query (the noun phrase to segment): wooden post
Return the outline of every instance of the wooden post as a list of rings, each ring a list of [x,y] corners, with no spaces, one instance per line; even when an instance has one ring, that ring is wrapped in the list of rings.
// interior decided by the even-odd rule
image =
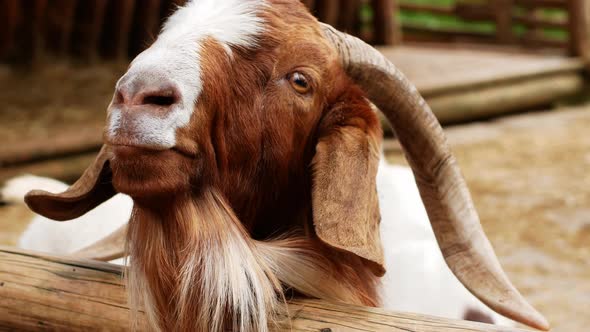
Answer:
[[[492,6],[492,10],[494,11],[496,27],[496,37],[499,43],[509,43],[513,42],[512,23],[512,18],[513,0],[494,0]]]
[[[121,61],[127,59],[129,48],[129,39],[131,31],[131,25],[133,21],[136,0],[111,0],[108,4],[106,11],[104,27],[102,33],[101,47],[102,55],[108,58],[114,58]]]
[[[358,35],[360,31],[360,16],[361,0],[349,0],[345,1],[341,4],[340,14],[338,18],[338,22],[336,28],[341,31],[346,32],[353,35]]]
[[[158,34],[160,27],[160,14],[162,6],[162,0],[142,0],[139,6],[137,6],[134,22],[131,33],[129,55],[133,57],[145,49],[154,41]]]
[[[316,13],[319,20],[323,22],[331,25],[336,26],[338,22],[340,3],[338,0],[323,0],[316,2]]]
[[[374,37],[373,43],[379,45],[393,45],[398,44],[401,40],[401,29],[396,19],[395,19],[397,11],[396,0],[372,0],[374,27],[373,25]]]
[[[21,251],[14,248],[0,247],[0,325],[3,329],[32,331],[43,330],[74,331],[92,331],[96,330],[119,331],[129,331],[129,310],[119,266],[92,261],[82,261],[30,252]],[[291,300],[287,311],[291,317],[282,317],[275,330],[306,331],[348,331],[449,332],[526,332],[523,330],[463,321],[458,321],[414,314],[403,314],[391,312],[381,309],[329,303],[316,300]],[[146,330],[146,326],[139,326],[138,331]],[[145,320],[141,319],[139,324],[145,324]]]
[[[19,11],[18,13],[19,5],[18,7],[19,0],[0,0],[0,22],[2,22],[2,27],[0,30],[0,60],[8,56],[11,51],[13,50],[14,46],[15,33],[18,21]]]
[[[307,8],[313,13],[314,12],[315,4],[315,0],[302,0],[302,1]]]
[[[15,62],[29,65],[35,63],[39,59],[43,44],[42,30],[44,26],[44,14],[47,4],[47,0],[22,0],[18,2],[19,6],[17,10],[17,24],[15,28],[15,34],[13,42],[13,54],[9,54]]]
[[[86,60],[95,61],[98,56],[98,50],[100,43],[100,36],[102,31],[107,0],[88,0],[84,1],[79,1],[76,11],[76,17],[72,35],[72,41],[71,49],[74,54]]]
[[[45,40],[47,41],[45,46],[53,53],[58,56],[63,56],[68,53],[70,44],[75,17],[76,0],[52,0],[50,4],[47,8],[46,17]]]
[[[586,0],[569,0],[568,4],[569,6],[568,10],[569,14],[569,51],[570,55],[580,57],[590,66],[590,3]]]

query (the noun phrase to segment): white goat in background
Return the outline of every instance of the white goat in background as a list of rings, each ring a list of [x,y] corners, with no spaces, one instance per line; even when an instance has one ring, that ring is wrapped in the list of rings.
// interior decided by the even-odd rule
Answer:
[[[455,319],[464,319],[477,320],[507,326],[514,326],[513,322],[495,313],[480,302],[459,282],[446,265],[437,244],[411,171],[408,167],[390,165],[381,160],[377,177],[377,187],[380,201],[388,203],[380,206],[382,219],[381,232],[384,242],[396,243],[394,246],[385,246],[385,258],[388,266],[395,267],[382,278],[384,293],[382,306],[393,310],[426,314]],[[119,194],[85,215],[67,223],[56,222],[36,214],[18,241],[18,246],[24,249],[56,254],[66,254],[73,253],[98,241],[125,224],[129,220],[133,203],[128,195]],[[6,203],[21,204],[26,193],[34,188],[39,188],[52,192],[61,192],[69,188],[67,184],[52,179],[28,175],[10,179],[0,192]],[[121,264],[123,260],[119,259],[111,262]]]

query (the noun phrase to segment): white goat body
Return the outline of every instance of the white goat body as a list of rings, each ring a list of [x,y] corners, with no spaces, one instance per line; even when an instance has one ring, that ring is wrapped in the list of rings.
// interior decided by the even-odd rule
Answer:
[[[448,268],[441,254],[417,189],[412,172],[408,167],[390,165],[382,161],[379,167],[377,182],[382,220],[381,231],[388,273],[382,279],[382,284],[380,293],[383,307],[393,310],[426,314],[462,320],[468,310],[473,310],[490,317],[493,322],[502,325],[513,325],[513,322],[495,313],[484,305],[465,289]],[[17,243],[20,248],[58,254],[66,254],[74,252],[94,243],[119,228],[129,220],[133,203],[128,195],[119,194],[80,218],[66,222],[56,222],[39,215],[34,217]],[[10,203],[22,203],[25,194],[31,189],[41,189],[53,192],[63,192],[69,185],[52,179],[26,175],[9,180],[1,192],[4,200]],[[123,261],[116,260],[115,264]]]

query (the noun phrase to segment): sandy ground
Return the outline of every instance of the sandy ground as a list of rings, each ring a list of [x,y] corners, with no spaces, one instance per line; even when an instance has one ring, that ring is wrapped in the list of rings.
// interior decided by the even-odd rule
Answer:
[[[484,228],[509,276],[516,286],[535,307],[546,315],[556,331],[586,331],[590,325],[590,134],[590,106],[550,113],[514,117],[490,123],[451,128],[447,132],[472,194]],[[393,162],[404,162],[399,153],[391,152],[388,159]]]
[[[556,112],[513,117],[498,121],[448,128],[448,135],[473,195],[485,229],[511,279],[531,302],[548,317],[556,331],[569,332],[585,331],[590,324],[590,134],[590,105]],[[15,87],[5,79],[18,74],[0,71],[0,96],[3,102],[0,118],[0,139],[3,143],[2,149],[17,146],[26,140],[52,140],[56,135],[99,131],[104,119],[106,106],[111,97],[114,81],[123,68],[102,68],[99,80],[89,72],[81,70],[75,80],[66,79],[67,71],[58,66],[45,72],[50,78],[63,77],[63,85],[43,86],[25,78]],[[14,245],[19,235],[32,215],[21,207],[5,206],[0,208],[0,244]],[[404,163],[398,150],[393,147],[387,154],[389,161]],[[23,88],[31,90],[29,99],[21,99]],[[56,110],[67,110],[58,115]],[[21,91],[21,97],[12,91]],[[72,106],[69,100],[78,100]]]

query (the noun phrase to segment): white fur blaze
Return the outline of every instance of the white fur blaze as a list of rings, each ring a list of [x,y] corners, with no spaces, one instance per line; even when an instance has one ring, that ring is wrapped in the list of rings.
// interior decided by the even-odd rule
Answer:
[[[212,38],[225,48],[231,57],[231,46],[250,48],[256,47],[258,37],[264,30],[264,22],[259,12],[267,5],[265,1],[255,0],[194,0],[177,10],[167,21],[162,31],[153,45],[135,58],[128,71],[117,84],[133,84],[137,80],[146,80],[151,81],[166,80],[176,85],[180,89],[181,100],[165,116],[157,117],[146,114],[134,118],[131,123],[122,124],[123,119],[118,108],[110,109],[107,133],[113,139],[126,125],[136,128],[132,143],[141,146],[160,149],[169,149],[176,145],[176,130],[188,125],[196,104],[203,88],[201,60],[202,56],[202,42],[207,38]]]

